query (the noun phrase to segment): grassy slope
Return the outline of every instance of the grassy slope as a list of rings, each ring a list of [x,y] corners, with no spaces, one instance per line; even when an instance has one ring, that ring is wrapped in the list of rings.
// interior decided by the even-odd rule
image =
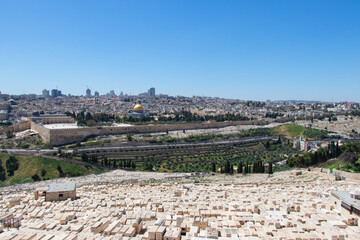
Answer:
[[[289,138],[294,138],[294,137],[298,138],[301,136],[303,136],[305,129],[303,126],[291,124],[284,124],[273,129],[272,132],[276,135],[281,135],[285,136]]]
[[[315,129],[310,128],[306,128],[302,126],[293,124],[286,124],[276,127],[271,130],[272,134],[285,136],[289,138],[298,138],[301,136],[304,138],[311,140],[314,139],[320,139],[328,137],[328,135],[326,131]]]
[[[103,170],[96,168],[86,167],[82,165],[54,160],[40,157],[30,156],[25,156],[15,155],[19,162],[19,169],[15,171],[14,176],[6,176],[6,180],[2,182],[0,180],[0,187],[16,184],[20,183],[33,182],[31,175],[38,174],[41,178],[41,170],[44,169],[46,170],[45,178],[53,179],[54,178],[58,178],[59,174],[57,168],[60,165],[63,171],[69,176],[78,176],[90,174],[97,174],[103,172]],[[10,154],[0,153],[0,158],[2,161],[2,165],[6,170],[6,162]]]
[[[352,164],[349,164],[343,161],[339,160],[335,162],[324,167],[325,168],[330,169],[332,170],[333,168],[348,172],[356,173],[360,173],[360,169],[356,166]],[[356,160],[358,161],[355,163],[359,164],[360,162],[360,160]]]

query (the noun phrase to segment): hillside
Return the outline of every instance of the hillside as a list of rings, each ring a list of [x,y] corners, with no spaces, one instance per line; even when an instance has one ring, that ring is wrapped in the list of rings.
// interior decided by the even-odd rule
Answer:
[[[284,136],[288,138],[299,138],[300,136],[304,138],[313,139],[319,139],[328,137],[328,135],[326,131],[316,129],[306,128],[300,125],[290,124],[285,124],[271,129],[271,133],[275,135],[279,135]]]
[[[58,178],[60,174],[58,168],[59,165],[61,169],[65,176],[71,177],[76,176],[81,176],[91,174],[96,174],[104,172],[104,170],[97,168],[89,167],[78,164],[65,162],[41,157],[31,156],[12,155],[18,160],[19,165],[18,170],[15,170],[13,176],[9,176],[8,170],[6,166],[6,160],[9,159],[10,155],[5,153],[0,153],[0,157],[2,166],[6,172],[6,180],[0,182],[0,187],[8,186],[10,185],[29,182],[33,182],[32,176],[36,174],[42,179],[49,179]],[[42,170],[44,169],[46,173]]]
[[[346,153],[342,153],[338,158],[327,161],[324,167],[331,170],[335,168],[336,169],[348,172],[355,173],[360,173],[360,160],[359,155],[353,154],[354,153],[344,152]]]

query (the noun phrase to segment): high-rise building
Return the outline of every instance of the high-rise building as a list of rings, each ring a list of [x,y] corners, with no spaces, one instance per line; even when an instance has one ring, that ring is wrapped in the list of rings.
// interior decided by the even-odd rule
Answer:
[[[99,97],[99,92],[97,91],[94,92],[95,97]]]
[[[50,91],[46,89],[45,88],[42,92],[43,97],[49,97],[50,95]]]
[[[61,91],[56,89],[52,89],[51,92],[51,97],[55,98],[62,95]]]
[[[56,96],[57,98],[57,91],[59,90],[55,89],[52,89],[51,92],[51,97],[55,98]]]
[[[109,97],[115,97],[116,95],[115,96],[115,91],[113,90],[111,90],[109,95],[111,96]]]
[[[88,88],[86,91],[86,97],[90,98],[91,96],[91,90]]]
[[[155,97],[155,88],[150,88],[148,91],[148,95],[151,97]]]

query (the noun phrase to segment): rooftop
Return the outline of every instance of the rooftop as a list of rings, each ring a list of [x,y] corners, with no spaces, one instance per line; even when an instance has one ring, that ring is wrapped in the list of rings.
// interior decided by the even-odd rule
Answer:
[[[76,123],[58,123],[56,124],[44,124],[43,126],[49,129],[68,129],[79,128]]]
[[[76,187],[76,184],[74,183],[58,183],[54,184],[50,184],[48,189],[47,192],[61,192],[70,191],[74,191]]]
[[[347,204],[350,205],[351,205],[357,208],[358,209],[360,209],[360,200],[357,200],[353,198],[350,198],[350,195],[348,191],[333,191],[332,194],[336,195],[338,197]]]

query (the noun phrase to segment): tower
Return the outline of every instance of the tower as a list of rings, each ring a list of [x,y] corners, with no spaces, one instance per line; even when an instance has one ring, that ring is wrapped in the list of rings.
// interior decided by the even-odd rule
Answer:
[[[86,91],[86,97],[90,98],[91,96],[91,90],[88,88]]]
[[[155,88],[150,88],[148,91],[148,95],[151,97],[155,97]]]

